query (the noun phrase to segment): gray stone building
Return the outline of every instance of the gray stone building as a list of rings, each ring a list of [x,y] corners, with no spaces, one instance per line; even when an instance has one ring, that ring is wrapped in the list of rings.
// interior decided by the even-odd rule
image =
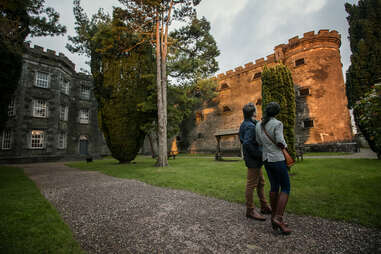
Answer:
[[[44,51],[43,47],[35,46],[31,49],[28,45],[28,49],[23,58],[22,75],[16,92],[8,108],[9,120],[4,131],[0,135],[0,162],[47,161],[83,158],[88,156],[97,157],[109,153],[98,125],[97,116],[97,104],[93,92],[93,84],[91,76],[75,72],[75,65],[64,55],[51,50]]]

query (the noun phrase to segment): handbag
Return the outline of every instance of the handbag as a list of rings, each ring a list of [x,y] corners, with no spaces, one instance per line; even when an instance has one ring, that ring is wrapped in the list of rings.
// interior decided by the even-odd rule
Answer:
[[[289,153],[287,149],[288,148],[280,148],[284,156],[285,160],[287,166],[290,167],[294,165],[295,163],[295,161]],[[267,132],[263,125],[261,123],[261,126],[263,130],[266,135],[272,142],[273,143],[277,146],[277,144],[275,142]]]

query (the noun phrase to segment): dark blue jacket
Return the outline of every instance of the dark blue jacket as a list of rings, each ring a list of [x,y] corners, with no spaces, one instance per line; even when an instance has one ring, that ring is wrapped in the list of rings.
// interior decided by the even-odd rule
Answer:
[[[245,163],[248,168],[259,168],[263,165],[262,160],[262,148],[258,143],[256,140],[256,125],[257,121],[254,122],[250,120],[244,120],[240,126],[239,135],[241,143],[243,146],[243,151]]]

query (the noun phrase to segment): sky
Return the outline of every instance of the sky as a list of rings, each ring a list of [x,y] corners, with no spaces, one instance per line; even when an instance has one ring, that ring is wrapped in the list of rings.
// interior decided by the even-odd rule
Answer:
[[[221,53],[217,59],[220,69],[217,73],[222,73],[271,54],[275,46],[283,43],[287,43],[290,38],[297,36],[302,37],[305,32],[313,31],[317,32],[321,29],[337,30],[341,34],[342,44],[340,49],[344,75],[350,64],[350,50],[348,38],[348,24],[346,19],[347,14],[343,5],[347,2],[353,4],[358,1],[355,0],[236,0],[203,0],[197,8],[198,17],[205,16],[211,24],[211,32]],[[31,43],[63,53],[76,64],[76,70],[81,72],[81,69],[89,70],[86,57],[72,54],[65,48],[68,35],[75,35],[74,28],[74,19],[71,0],[46,0],[46,5],[52,7],[60,13],[60,23],[67,27],[67,33],[63,36],[29,38]],[[82,0],[81,5],[88,15],[92,15],[100,8],[112,13],[112,6],[119,6],[118,0]]]

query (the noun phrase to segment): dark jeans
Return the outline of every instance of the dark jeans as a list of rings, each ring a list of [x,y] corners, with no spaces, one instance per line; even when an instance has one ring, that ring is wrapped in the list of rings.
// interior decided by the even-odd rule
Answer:
[[[280,191],[289,194],[290,192],[290,181],[288,173],[288,168],[285,162],[286,161],[271,162],[265,161],[264,163],[265,167],[271,186],[271,192],[279,192],[279,188],[282,190]]]

